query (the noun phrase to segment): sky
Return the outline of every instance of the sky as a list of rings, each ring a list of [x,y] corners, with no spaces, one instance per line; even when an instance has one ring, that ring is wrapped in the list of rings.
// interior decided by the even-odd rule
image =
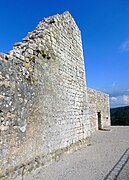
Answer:
[[[1,0],[0,5],[0,52],[6,53],[12,49],[14,43],[21,42],[23,38],[28,34],[26,33],[33,31],[37,25],[43,18],[51,15],[60,14],[67,10],[71,13],[81,31],[82,35],[83,48],[86,72],[87,86],[104,92],[110,94],[110,101],[111,107],[125,106],[129,105],[129,0],[35,0],[20,0],[22,1],[14,0]]]

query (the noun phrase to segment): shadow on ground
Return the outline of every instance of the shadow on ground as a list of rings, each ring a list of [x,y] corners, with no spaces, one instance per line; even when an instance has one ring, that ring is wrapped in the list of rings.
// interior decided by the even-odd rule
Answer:
[[[124,168],[128,163],[129,165],[129,148],[127,149],[126,150],[123,154],[119,160],[114,166],[103,180],[107,180],[110,179],[117,180],[122,172]],[[127,178],[127,177],[128,176],[124,177]]]

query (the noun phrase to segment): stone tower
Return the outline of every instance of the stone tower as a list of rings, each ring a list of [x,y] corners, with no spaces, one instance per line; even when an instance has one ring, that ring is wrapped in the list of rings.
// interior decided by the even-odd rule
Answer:
[[[82,47],[81,34],[75,22],[68,11],[63,14],[46,18],[38,24],[35,30],[28,34],[26,38],[23,39],[23,42],[15,44],[13,50],[6,54],[0,54],[0,84],[1,88],[0,101],[0,152],[0,176],[4,178],[10,177],[14,179],[24,171],[29,172],[33,169],[42,165],[49,161],[58,157],[65,152],[69,152],[78,148],[86,142],[87,144],[91,131],[97,129],[97,110],[102,112],[105,107],[107,107],[103,117],[102,127],[109,125],[109,121],[104,118],[107,117],[109,108],[108,103],[108,96],[104,95],[106,102],[104,106],[99,106],[99,110],[97,108],[98,99],[99,100],[100,105],[103,99],[102,93],[98,96],[94,96],[96,91],[92,94],[90,89],[87,91]],[[88,107],[94,111],[95,116],[92,116]],[[94,117],[94,123],[92,123],[92,117]],[[96,104],[94,107],[94,99]],[[88,96],[90,100],[88,103]]]

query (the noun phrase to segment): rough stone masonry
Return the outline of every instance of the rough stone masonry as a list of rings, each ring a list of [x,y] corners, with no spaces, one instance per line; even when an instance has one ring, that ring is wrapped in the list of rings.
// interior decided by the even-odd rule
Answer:
[[[28,33],[27,37],[23,39],[23,42],[16,43],[13,48],[9,53],[5,54],[0,53],[0,179],[15,179],[19,176],[23,177],[24,174],[29,172],[36,168],[45,164],[53,159],[57,159],[64,153],[68,153],[77,149],[85,143],[88,143],[91,132],[110,126],[109,101],[108,95],[97,91],[86,88],[86,77],[84,67],[84,63],[81,36],[81,33],[68,11],[63,14],[49,17],[40,22],[34,31]]]

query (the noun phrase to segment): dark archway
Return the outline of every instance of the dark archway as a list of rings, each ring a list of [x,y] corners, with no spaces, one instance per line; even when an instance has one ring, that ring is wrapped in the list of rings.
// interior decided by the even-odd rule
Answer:
[[[102,129],[101,118],[101,112],[97,112],[98,124],[98,128],[99,130]]]

